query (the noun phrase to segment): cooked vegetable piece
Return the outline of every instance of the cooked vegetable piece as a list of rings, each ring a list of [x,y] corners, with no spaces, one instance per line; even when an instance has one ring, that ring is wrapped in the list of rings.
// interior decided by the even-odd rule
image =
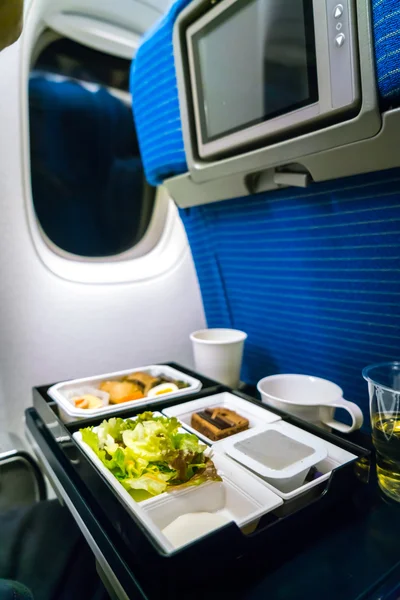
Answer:
[[[177,385],[178,389],[184,389],[191,386],[190,385],[190,384],[184,381],[178,380],[176,380],[175,383]]]
[[[115,404],[118,404],[134,400],[142,399],[145,397],[144,395],[141,391],[137,391],[132,394],[125,396],[114,401]]]

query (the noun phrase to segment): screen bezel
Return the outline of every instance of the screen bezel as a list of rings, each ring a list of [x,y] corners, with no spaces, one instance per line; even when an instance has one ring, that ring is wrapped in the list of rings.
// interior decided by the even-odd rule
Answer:
[[[208,135],[205,112],[204,110],[205,102],[202,85],[197,87],[197,107],[200,130],[201,140],[203,146],[217,140],[225,138],[231,134],[248,129],[256,125],[270,121],[278,117],[318,103],[319,96],[318,91],[318,81],[316,59],[316,48],[313,6],[313,0],[302,0],[306,42],[305,46],[307,57],[314,57],[314,61],[307,59],[307,70],[309,89],[309,95],[307,99],[292,104],[281,109],[239,125],[215,135]],[[256,0],[236,0],[228,5],[224,10],[211,20],[207,20],[201,27],[194,31],[191,37],[191,46],[194,75],[196,82],[201,80],[201,66],[198,40],[205,35],[233,16],[248,4]]]
[[[359,105],[360,93],[353,73],[353,84],[354,98],[352,103],[338,107],[334,106],[332,82],[338,82],[337,73],[332,70],[330,55],[330,36],[327,23],[332,20],[328,7],[337,0],[312,0],[315,29],[315,40],[319,101],[313,104],[243,129],[207,143],[202,142],[198,91],[200,87],[194,66],[192,36],[238,0],[223,0],[211,8],[206,0],[193,0],[193,10],[187,7],[185,17],[176,29],[176,47],[183,67],[181,86],[185,88],[186,98],[181,97],[181,111],[187,121],[187,128],[185,140],[185,148],[190,157],[190,164],[195,165],[218,160],[223,157],[236,156],[270,144],[275,144],[280,140],[289,140],[302,132],[304,128],[318,128],[321,120],[336,116]],[[349,20],[350,36],[350,52],[354,58],[356,36],[355,17],[352,9]],[[346,5],[355,0],[345,0]],[[183,64],[186,53],[187,65]],[[179,43],[179,35],[183,36]],[[183,28],[180,35],[179,27]]]

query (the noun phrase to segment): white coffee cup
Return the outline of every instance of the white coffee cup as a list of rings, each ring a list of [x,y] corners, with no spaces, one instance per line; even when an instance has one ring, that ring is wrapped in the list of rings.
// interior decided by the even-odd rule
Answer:
[[[239,330],[218,328],[216,329],[206,329],[195,332],[190,335],[193,346],[194,359],[196,371],[205,375],[232,388],[237,388],[240,381],[240,373],[242,361],[244,344],[247,334]]]
[[[263,378],[258,383],[257,387],[261,395],[262,402],[280,410],[284,411],[304,420],[326,429],[332,428],[344,433],[349,433],[361,427],[363,423],[363,413],[357,404],[348,401],[343,398],[343,390],[333,382],[312,376],[292,374],[279,374]],[[334,419],[335,408],[343,408],[352,416],[352,426],[347,425]]]

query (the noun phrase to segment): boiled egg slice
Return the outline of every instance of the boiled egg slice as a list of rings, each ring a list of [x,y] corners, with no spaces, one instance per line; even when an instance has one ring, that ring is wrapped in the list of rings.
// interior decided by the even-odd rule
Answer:
[[[150,398],[159,396],[160,395],[166,394],[178,391],[179,388],[173,383],[162,383],[150,389],[147,395]]]

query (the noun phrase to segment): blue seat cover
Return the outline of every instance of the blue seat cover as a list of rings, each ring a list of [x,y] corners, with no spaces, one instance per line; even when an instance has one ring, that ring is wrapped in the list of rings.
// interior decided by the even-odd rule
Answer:
[[[187,171],[187,166],[183,142],[173,49],[173,27],[178,14],[189,4],[190,0],[176,0],[168,12],[144,37],[132,64],[131,79],[131,87],[133,106],[140,149],[147,179],[151,185],[159,185],[168,177]]]
[[[373,0],[373,18],[377,75],[379,92],[382,99],[388,101],[397,101],[400,97],[400,4],[399,0]]]
[[[136,241],[134,235],[139,236],[142,206],[143,170],[130,109],[102,88],[93,93],[73,80],[57,81],[39,75],[31,77],[29,84],[29,111],[32,191],[35,211],[41,225],[46,233],[57,246],[74,254],[85,256],[100,256],[114,254],[127,249]]]
[[[254,384],[263,376],[278,372],[311,374],[335,381],[344,389],[345,397],[361,406],[368,426],[368,398],[367,387],[361,376],[362,367],[372,363],[400,358],[400,169],[312,185],[305,190],[292,188],[181,210],[196,267],[209,327],[234,327],[248,332],[241,379]]]

